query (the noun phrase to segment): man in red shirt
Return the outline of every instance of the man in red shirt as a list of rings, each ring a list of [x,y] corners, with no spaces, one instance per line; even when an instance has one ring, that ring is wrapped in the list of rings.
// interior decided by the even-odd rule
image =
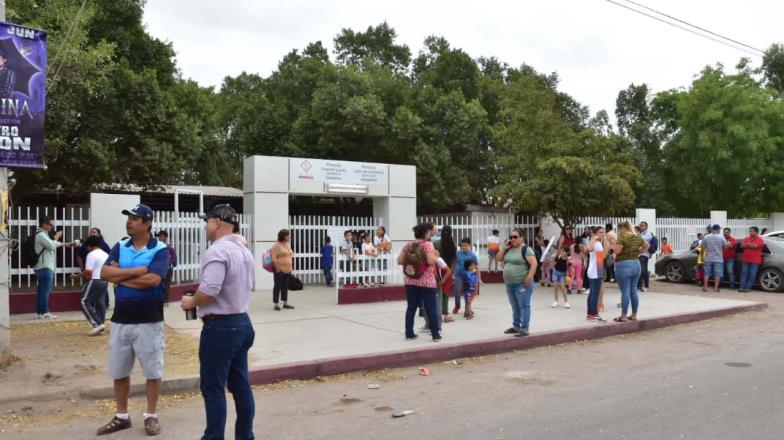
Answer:
[[[748,292],[753,286],[756,279],[757,272],[759,267],[762,262],[762,253],[764,246],[764,241],[759,235],[759,228],[754,226],[749,229],[749,236],[743,239],[741,247],[742,251],[742,269],[739,292]]]
[[[729,286],[730,290],[735,290],[737,285],[735,277],[735,262],[737,253],[736,246],[737,241],[731,234],[731,229],[727,227],[723,229],[723,234],[729,245],[729,247],[723,249],[723,253],[724,267],[727,274],[726,280],[727,278],[729,281]]]

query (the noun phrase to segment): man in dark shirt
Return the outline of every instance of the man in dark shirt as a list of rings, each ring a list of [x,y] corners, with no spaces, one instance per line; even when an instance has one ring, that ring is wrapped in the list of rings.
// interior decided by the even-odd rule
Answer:
[[[128,411],[128,397],[130,389],[130,375],[137,358],[140,362],[146,379],[147,411],[144,415],[145,429],[148,435],[156,435],[160,433],[156,410],[161,387],[161,379],[163,372],[164,344],[163,308],[163,280],[169,268],[169,252],[165,244],[158,242],[152,235],[153,210],[146,205],[140,204],[131,209],[122,211],[123,215],[127,215],[126,228],[129,238],[123,239],[113,247],[100,274],[102,279],[115,284],[115,308],[113,313],[109,349],[109,371],[114,381],[114,390],[117,403],[117,412],[114,418],[98,430],[97,435],[108,434],[132,427]]]
[[[16,72],[10,69],[9,67],[6,53],[0,50],[0,98],[10,98],[15,88],[16,78]]]

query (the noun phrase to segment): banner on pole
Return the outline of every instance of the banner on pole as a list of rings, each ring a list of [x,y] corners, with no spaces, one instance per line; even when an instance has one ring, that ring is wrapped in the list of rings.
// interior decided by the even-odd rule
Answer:
[[[44,168],[44,125],[45,115],[47,54],[46,31],[34,29],[0,21],[0,167],[37,168]]]

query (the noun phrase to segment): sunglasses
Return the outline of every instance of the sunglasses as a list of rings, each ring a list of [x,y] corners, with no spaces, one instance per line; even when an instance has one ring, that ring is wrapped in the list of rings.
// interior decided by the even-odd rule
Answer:
[[[518,239],[521,237],[517,235],[513,235],[509,237],[511,238],[509,239]]]

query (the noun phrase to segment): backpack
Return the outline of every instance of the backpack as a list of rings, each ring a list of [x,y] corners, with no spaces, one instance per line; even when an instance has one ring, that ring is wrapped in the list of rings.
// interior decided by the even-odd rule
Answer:
[[[521,251],[522,256],[523,258],[523,262],[526,267],[530,272],[531,267],[526,257],[527,250],[529,245],[523,244]],[[535,253],[536,255],[536,250]]]
[[[32,235],[28,236],[24,241],[22,245],[22,266],[34,267],[38,264],[40,257],[43,252],[43,248],[40,253],[35,251],[35,242],[37,235],[45,231],[38,231]]]
[[[651,254],[653,254],[657,252],[659,247],[658,239],[655,235],[651,234],[653,236],[652,237],[649,243],[650,245],[648,252]]]
[[[274,269],[272,259],[272,255],[271,248],[266,250],[262,257],[262,268],[268,272],[274,272]]]
[[[426,261],[426,256],[422,245],[418,242],[411,242],[405,251],[403,269],[405,276],[411,279],[417,279],[421,278],[425,271]]]

